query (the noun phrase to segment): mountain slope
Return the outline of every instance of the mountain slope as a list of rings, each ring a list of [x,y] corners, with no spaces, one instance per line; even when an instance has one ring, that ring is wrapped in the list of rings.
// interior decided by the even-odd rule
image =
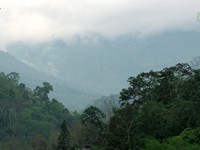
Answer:
[[[45,72],[63,80],[70,86],[85,92],[90,91],[94,91],[91,93],[96,93],[100,95],[108,95],[112,93],[117,93],[124,87],[126,87],[126,81],[128,77],[144,71],[154,70],[158,70],[165,67],[173,65],[179,62],[189,62],[194,57],[199,55],[200,39],[200,32],[180,31],[170,31],[146,37],[123,36],[113,39],[108,39],[99,35],[93,34],[83,37],[84,38],[77,37],[70,41],[64,41],[59,39],[36,45],[30,45],[23,43],[14,43],[7,47],[7,50],[12,54],[21,60],[24,60],[34,66],[38,66],[37,69]]]
[[[0,51],[0,71],[8,73],[11,72],[15,72],[19,73],[21,78],[20,81],[24,83],[34,89],[37,85],[41,85],[44,81],[48,82],[53,85],[54,89],[54,90],[51,95],[51,97],[53,97],[57,99],[62,102],[68,108],[72,110],[78,110],[82,109],[93,99],[97,97],[98,96],[79,91],[72,88],[69,88],[65,82],[61,80],[46,74],[38,71],[28,66],[11,55],[7,53]]]

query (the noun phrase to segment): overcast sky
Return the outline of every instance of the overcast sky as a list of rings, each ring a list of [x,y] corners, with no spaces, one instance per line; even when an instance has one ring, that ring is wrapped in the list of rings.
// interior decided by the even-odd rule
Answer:
[[[97,33],[109,38],[127,34],[148,34],[155,33],[167,30],[200,30],[200,22],[197,21],[197,13],[200,12],[200,0],[56,0],[0,0],[0,50],[6,45],[16,41],[41,42],[52,40],[52,38],[61,38],[66,40],[78,35],[79,36],[83,36],[90,33]]]

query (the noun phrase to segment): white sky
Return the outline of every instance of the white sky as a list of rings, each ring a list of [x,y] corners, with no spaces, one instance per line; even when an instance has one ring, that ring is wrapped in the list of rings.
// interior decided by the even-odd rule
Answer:
[[[0,0],[0,49],[6,45],[16,41],[37,42],[43,42],[57,38],[68,39],[76,35],[83,36],[90,33],[96,33],[108,37],[113,37],[128,34],[146,34],[164,31],[167,30],[200,30],[200,22],[197,21],[197,12],[200,12],[200,0]]]

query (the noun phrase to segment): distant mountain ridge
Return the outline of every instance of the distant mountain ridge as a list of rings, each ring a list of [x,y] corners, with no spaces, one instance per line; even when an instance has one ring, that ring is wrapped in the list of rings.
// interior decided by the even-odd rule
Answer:
[[[70,41],[64,41],[60,39],[56,39],[49,42],[35,45],[31,45],[21,42],[11,44],[7,48],[8,52],[17,57],[18,59],[23,60],[38,67],[38,71],[43,71],[65,81],[69,86],[81,91],[95,93],[98,95],[102,95],[117,94],[123,88],[127,86],[126,80],[130,77],[144,71],[157,70],[173,65],[179,62],[189,62],[194,57],[200,55],[199,51],[200,43],[200,32],[186,31],[167,31],[162,33],[157,34],[146,37],[138,37],[127,35],[111,39],[106,38],[96,34],[92,34],[84,37],[77,37]]]
[[[38,85],[40,86],[44,81],[49,83],[53,85],[54,89],[53,94],[52,92],[51,97],[53,97],[57,99],[62,102],[65,106],[71,110],[78,110],[82,109],[93,99],[97,97],[98,96],[82,92],[68,87],[65,83],[65,82],[46,74],[38,71],[33,68],[30,67],[24,63],[8,53],[1,51],[0,52],[0,72],[10,73],[11,72],[16,72],[20,74],[20,82],[26,83],[25,84],[30,87],[34,88]]]

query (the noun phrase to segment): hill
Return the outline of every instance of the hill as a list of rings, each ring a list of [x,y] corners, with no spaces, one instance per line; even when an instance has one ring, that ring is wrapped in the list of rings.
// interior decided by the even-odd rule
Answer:
[[[50,84],[44,82],[42,86],[37,86],[37,89],[32,90],[24,84],[19,82],[19,75],[16,73],[12,73],[6,74],[2,72],[0,74],[0,127],[1,125],[0,134],[0,149],[5,150],[19,150],[24,149],[28,150],[35,149],[41,149],[42,146],[48,149],[53,149],[53,145],[56,141],[59,130],[58,126],[60,125],[63,120],[67,120],[68,125],[72,124],[74,118],[66,107],[55,99],[50,100],[48,97],[48,93],[53,90]],[[51,145],[47,143],[54,141]]]
[[[64,104],[67,107],[71,110],[79,110],[84,108],[92,99],[96,97],[95,95],[85,93],[68,87],[66,82],[61,79],[57,78],[43,72],[41,72],[29,66],[8,53],[1,51],[0,52],[0,71],[7,72],[5,73],[15,72],[19,73],[21,78],[20,81],[24,83],[28,86],[32,88],[34,88],[38,85],[40,85],[43,81],[49,82],[53,85],[54,89],[53,93],[49,97],[54,97]]]
[[[8,52],[21,60],[23,60],[38,70],[54,76],[66,82],[69,87],[88,93],[95,93],[98,95],[106,95],[118,93],[122,88],[127,86],[125,81],[129,76],[137,74],[144,71],[155,70],[159,70],[165,67],[181,62],[189,62],[194,57],[199,55],[200,39],[200,32],[180,31],[167,31],[165,32],[145,37],[137,37],[129,35],[121,36],[113,39],[109,39],[97,34],[92,34],[82,37],[76,37],[73,39],[68,41],[64,41],[60,39],[55,39],[51,41],[44,43],[32,45],[21,42],[13,43],[7,47]]]

